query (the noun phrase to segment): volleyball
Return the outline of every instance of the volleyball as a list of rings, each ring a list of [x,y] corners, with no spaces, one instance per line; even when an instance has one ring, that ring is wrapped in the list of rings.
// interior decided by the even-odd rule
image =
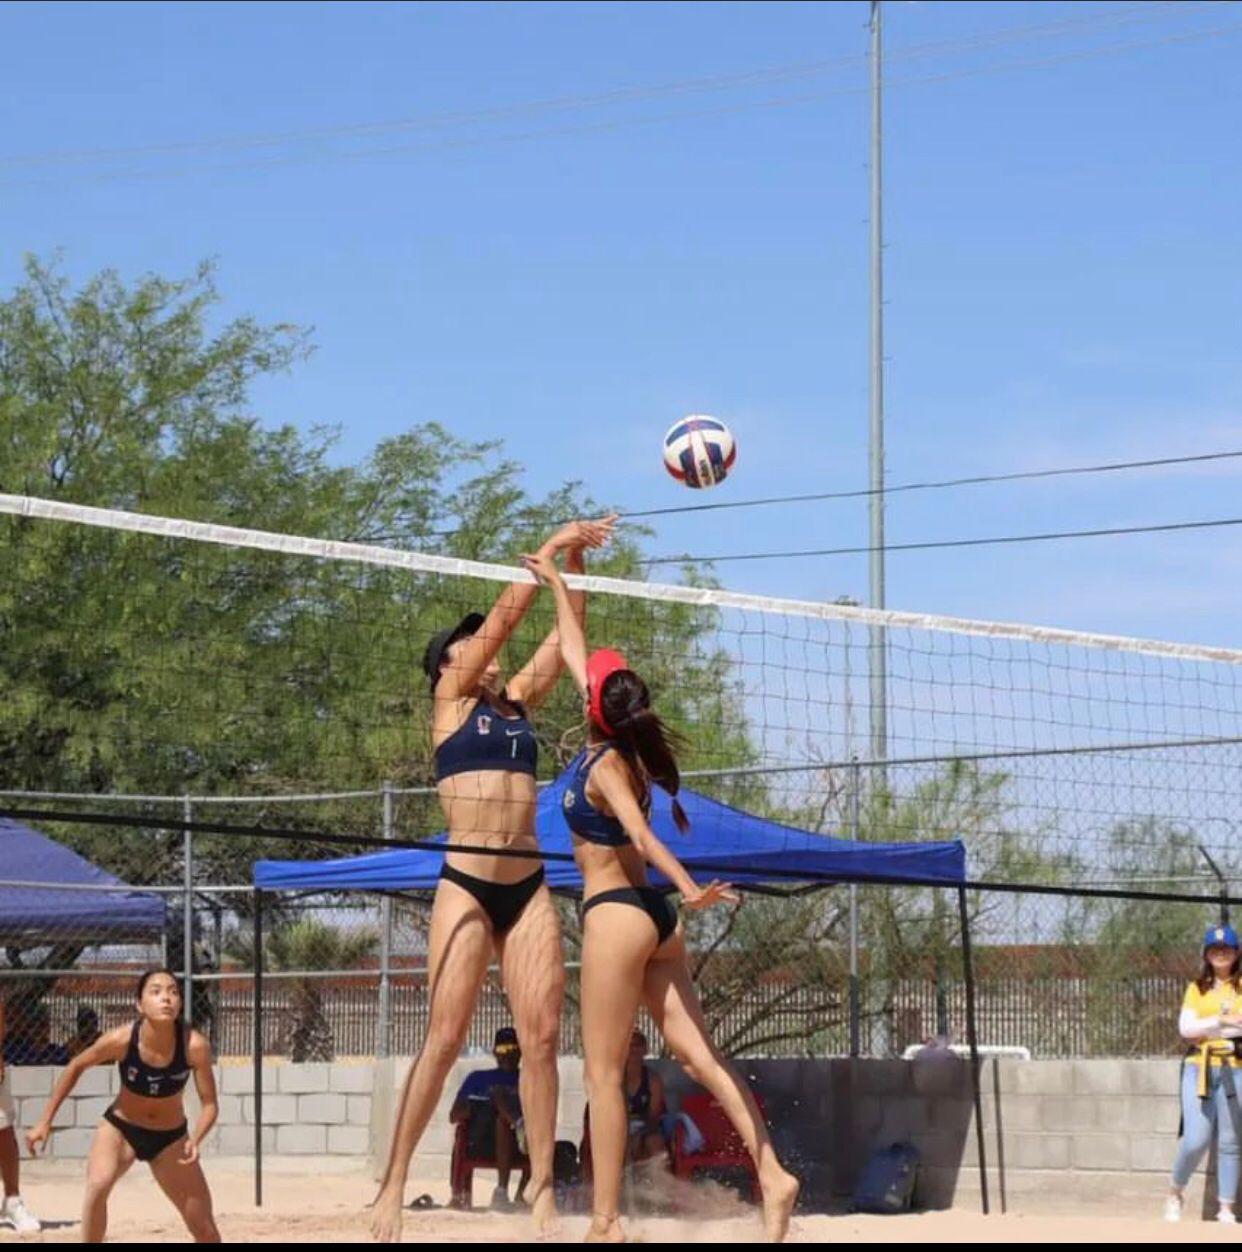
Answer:
[[[697,489],[715,486],[726,478],[736,461],[736,442],[729,428],[718,419],[704,415],[690,415],[676,422],[665,435],[663,447],[664,464],[669,474],[686,486]]]

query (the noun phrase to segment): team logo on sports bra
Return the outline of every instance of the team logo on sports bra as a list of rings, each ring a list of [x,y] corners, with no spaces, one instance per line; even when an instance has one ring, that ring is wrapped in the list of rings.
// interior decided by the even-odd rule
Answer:
[[[131,1066],[127,1068],[127,1076],[130,1083],[136,1082],[138,1078],[138,1071],[136,1067]]]
[[[572,788],[567,788],[563,797],[563,808],[568,811],[572,808],[574,801],[574,794]]]
[[[477,717],[476,721],[477,733],[481,735],[486,735],[490,734],[491,722],[491,716],[482,714]]]

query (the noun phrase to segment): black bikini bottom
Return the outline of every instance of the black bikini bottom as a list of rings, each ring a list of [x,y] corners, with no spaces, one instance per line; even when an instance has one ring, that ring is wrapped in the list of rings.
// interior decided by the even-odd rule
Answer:
[[[496,935],[503,935],[512,927],[544,881],[545,872],[542,866],[534,873],[514,883],[500,883],[466,874],[444,863],[440,877],[462,888],[475,898],[489,917]]]
[[[186,1135],[188,1127],[185,1121],[175,1128],[169,1129],[151,1129],[128,1122],[116,1115],[113,1107],[109,1107],[103,1114],[104,1119],[119,1130],[139,1161],[148,1162],[153,1160],[168,1147]]]
[[[656,926],[659,944],[663,942],[676,930],[678,916],[663,894],[651,887],[635,887],[609,890],[592,896],[583,903],[583,915],[596,905],[613,902],[628,904],[645,912]]]

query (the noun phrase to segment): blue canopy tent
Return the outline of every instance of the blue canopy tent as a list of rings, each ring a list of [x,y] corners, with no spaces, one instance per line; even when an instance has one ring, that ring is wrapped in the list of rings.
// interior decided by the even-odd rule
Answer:
[[[965,881],[965,846],[959,841],[892,843],[862,843],[814,834],[752,815],[694,791],[683,790],[680,797],[692,825],[685,835],[674,824],[668,797],[657,789],[651,821],[653,829],[691,873],[723,878],[740,884],[829,883],[834,881],[917,882],[955,887]],[[444,859],[438,850],[405,848],[321,861],[256,861],[253,874],[255,887],[265,890],[310,890],[433,891]],[[567,770],[538,794],[536,829],[542,851],[554,855],[545,865],[549,885],[553,890],[580,891],[583,879],[571,859],[571,836],[561,812],[571,773]],[[652,870],[652,884],[666,887],[666,880]]]
[[[59,843],[16,821],[0,818],[0,943],[14,946],[44,944],[54,941],[87,942],[134,942],[158,938],[165,926],[165,905],[159,895],[126,888],[126,884]],[[4,883],[57,884],[46,886],[9,886]],[[109,887],[119,890],[83,889]]]

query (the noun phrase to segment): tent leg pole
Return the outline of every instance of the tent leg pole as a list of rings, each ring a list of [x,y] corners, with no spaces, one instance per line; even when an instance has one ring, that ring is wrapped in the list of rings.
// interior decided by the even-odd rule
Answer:
[[[973,1099],[982,1212],[987,1216],[990,1211],[980,1080],[981,1065],[977,1039],[975,989],[966,888],[960,885],[957,889],[961,932],[966,1001],[966,1017],[970,1059],[971,1085]]]
[[[256,1207],[262,1207],[262,1151],[263,1041],[262,1002],[263,978],[263,920],[264,892],[256,889],[254,902],[253,951],[253,1044],[252,1048],[254,1100],[254,1202]]]

